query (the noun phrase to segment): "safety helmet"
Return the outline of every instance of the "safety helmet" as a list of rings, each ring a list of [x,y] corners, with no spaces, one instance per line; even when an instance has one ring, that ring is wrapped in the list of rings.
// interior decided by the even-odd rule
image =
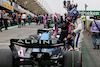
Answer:
[[[72,18],[74,21],[77,17],[79,13],[78,10],[77,11],[74,7],[70,12],[70,14],[68,15],[72,16]]]

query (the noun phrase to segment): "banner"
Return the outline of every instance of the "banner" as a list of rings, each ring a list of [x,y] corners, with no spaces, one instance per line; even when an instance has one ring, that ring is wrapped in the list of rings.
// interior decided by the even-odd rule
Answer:
[[[12,11],[13,11],[13,7],[10,5],[4,2],[3,3],[3,7]]]
[[[100,11],[86,11],[86,14],[88,16],[94,16],[95,15],[100,16]],[[82,12],[82,10],[78,12],[82,15],[84,15],[85,13],[84,9]]]

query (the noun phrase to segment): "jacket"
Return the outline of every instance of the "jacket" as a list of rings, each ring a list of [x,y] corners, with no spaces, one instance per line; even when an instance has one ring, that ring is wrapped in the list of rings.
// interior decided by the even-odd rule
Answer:
[[[84,25],[83,22],[81,18],[78,18],[75,23],[75,28],[77,29],[74,29],[74,33],[77,33],[75,34],[79,33],[83,33],[84,29]]]

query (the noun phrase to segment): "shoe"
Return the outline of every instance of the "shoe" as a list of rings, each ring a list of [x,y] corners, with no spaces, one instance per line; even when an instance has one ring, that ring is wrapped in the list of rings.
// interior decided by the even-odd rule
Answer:
[[[97,49],[95,47],[92,49]]]
[[[2,33],[2,30],[1,31]]]
[[[97,49],[99,49],[99,45],[97,45]]]

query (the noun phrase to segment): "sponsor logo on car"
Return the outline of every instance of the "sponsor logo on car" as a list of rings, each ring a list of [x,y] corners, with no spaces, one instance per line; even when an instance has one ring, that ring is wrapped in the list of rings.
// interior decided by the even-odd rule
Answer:
[[[38,40],[32,39],[34,40],[30,40],[24,39],[26,40],[20,39],[16,42],[18,43],[27,44],[57,44],[57,40]]]

